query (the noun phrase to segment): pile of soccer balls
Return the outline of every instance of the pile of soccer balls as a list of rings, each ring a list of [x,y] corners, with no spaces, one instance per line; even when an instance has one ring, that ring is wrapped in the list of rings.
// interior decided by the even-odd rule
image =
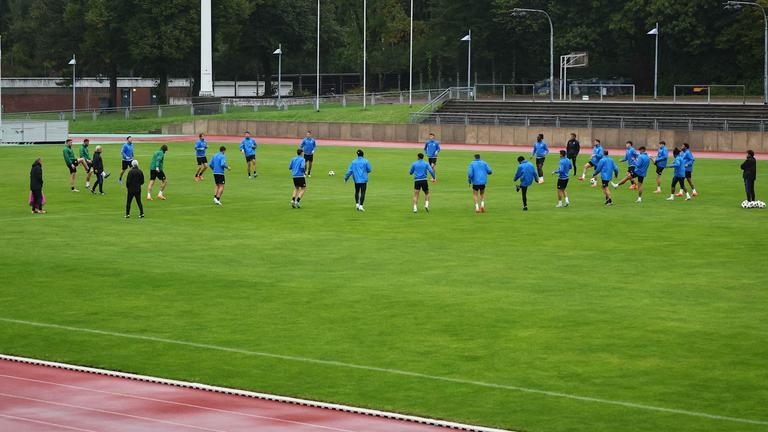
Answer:
[[[746,209],[757,208],[763,209],[766,207],[766,203],[762,201],[748,201],[744,200],[741,205],[743,209],[744,208]]]

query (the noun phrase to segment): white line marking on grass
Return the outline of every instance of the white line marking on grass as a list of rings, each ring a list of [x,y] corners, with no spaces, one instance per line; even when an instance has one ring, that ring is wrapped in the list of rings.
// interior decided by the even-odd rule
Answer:
[[[719,415],[687,410],[661,407],[637,403],[607,399],[511,385],[499,384],[467,379],[431,375],[417,372],[348,363],[332,360],[327,360],[247,350],[235,348],[149,336],[124,333],[37,322],[0,317],[0,321],[24,325],[103,335],[178,345],[234,353],[244,355],[278,359],[306,363],[369,371],[446,382],[535,394],[567,399],[611,405],[643,410],[683,415],[702,418],[740,423],[768,426],[768,421]]]
[[[52,426],[57,428],[76,431],[81,432],[96,432],[96,431],[74,427],[53,423],[22,417],[15,416],[3,414],[0,414],[0,417],[21,421],[33,423],[42,425],[47,426]]]

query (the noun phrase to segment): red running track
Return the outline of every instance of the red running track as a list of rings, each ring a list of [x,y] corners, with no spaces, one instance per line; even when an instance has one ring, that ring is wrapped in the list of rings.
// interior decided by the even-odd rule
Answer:
[[[98,432],[140,432],[157,431],[180,432],[203,431],[224,432],[247,431],[352,432],[364,431],[377,432],[432,432],[448,429],[439,426],[277,401],[139,380],[15,361],[0,358],[0,431],[16,432],[61,431]]]

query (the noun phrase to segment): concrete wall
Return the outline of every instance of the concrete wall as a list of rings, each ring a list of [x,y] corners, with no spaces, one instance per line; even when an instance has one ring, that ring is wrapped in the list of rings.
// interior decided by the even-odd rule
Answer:
[[[331,140],[389,141],[396,142],[423,142],[429,133],[433,131],[441,142],[449,144],[516,145],[530,145],[540,132],[551,145],[556,147],[564,146],[571,132],[576,133],[581,143],[588,146],[593,138],[600,139],[606,148],[623,148],[626,141],[631,139],[637,146],[644,145],[650,149],[656,148],[660,140],[666,141],[669,146],[679,145],[687,141],[694,150],[707,151],[740,152],[749,149],[762,153],[768,152],[768,133],[752,132],[684,131],[670,130],[579,128],[529,127],[482,125],[386,124],[305,122],[253,121],[200,119],[190,122],[163,127],[163,133],[191,135],[202,133],[213,135],[240,135],[246,130],[259,137],[299,138],[303,136],[306,130],[312,130],[316,138]]]

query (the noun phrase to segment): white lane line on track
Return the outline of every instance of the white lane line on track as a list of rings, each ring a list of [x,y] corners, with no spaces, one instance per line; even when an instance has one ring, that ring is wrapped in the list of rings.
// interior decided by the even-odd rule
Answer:
[[[187,428],[211,432],[229,432],[221,429],[213,429],[192,425],[157,419],[106,410],[63,403],[28,397],[13,395],[12,394],[0,393],[0,397],[4,397],[35,402],[57,406],[82,410],[85,411],[113,415],[121,417],[125,417],[139,420],[164,424],[170,425],[178,427]]]
[[[768,426],[768,421],[726,416],[681,409],[660,407],[651,405],[579,395],[525,387],[485,382],[481,381],[432,375],[396,369],[362,365],[331,360],[327,360],[246,350],[242,349],[156,337],[100,330],[37,322],[0,317],[0,321],[24,325],[94,334],[171,344],[234,353],[243,355],[277,359],[345,368],[405,376],[423,379],[489,388],[499,389],[595,403],[618,406],[635,409],[696,417],[722,421]]]
[[[80,432],[96,432],[95,430],[85,429],[69,426],[43,421],[28,418],[9,415],[4,414],[0,414],[0,417],[20,421],[38,424],[45,426],[50,426],[62,429],[70,430]]]
[[[109,391],[93,389],[85,387],[64,384],[41,380],[13,376],[0,374],[0,378],[4,378],[45,384],[73,389],[129,398],[147,401],[194,408],[216,412],[260,419],[286,423],[303,426],[328,430],[344,432],[357,432],[351,430],[320,425],[272,417],[215,408],[198,405],[160,399]]]

